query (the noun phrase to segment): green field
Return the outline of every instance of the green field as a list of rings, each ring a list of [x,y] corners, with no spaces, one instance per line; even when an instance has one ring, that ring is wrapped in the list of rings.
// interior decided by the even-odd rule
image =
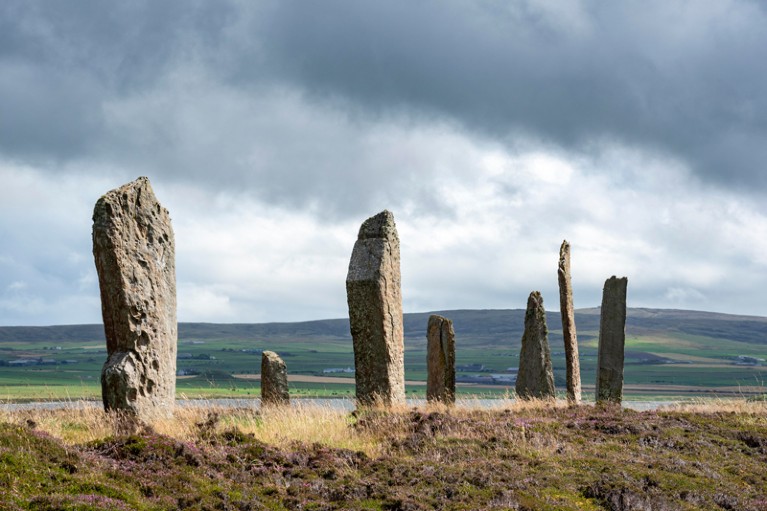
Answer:
[[[767,365],[760,361],[753,365],[742,365],[736,357],[767,358],[767,319],[692,312],[630,309],[627,325],[625,372],[626,396],[632,398],[749,395],[765,392]],[[257,397],[260,392],[259,380],[252,378],[260,372],[261,350],[277,351],[287,363],[289,374],[296,377],[339,377],[341,382],[293,381],[290,389],[296,397],[351,397],[355,393],[351,373],[323,374],[326,369],[353,367],[352,343],[345,319],[297,323],[279,323],[255,325],[180,324],[177,367],[182,372],[177,381],[178,397]],[[0,327],[0,401],[98,398],[100,394],[100,371],[107,354],[100,325],[50,327]],[[458,377],[501,375],[518,366],[524,310],[502,311],[452,311],[440,312],[454,320],[457,340],[456,366],[483,365],[483,371],[458,371]],[[425,326],[429,314],[405,314],[405,360],[407,381],[422,382],[426,380],[426,357]],[[577,313],[582,380],[586,394],[593,391],[597,350],[598,315],[592,309]],[[557,390],[564,391],[564,355],[557,313],[547,315]],[[514,389],[507,384],[490,385],[459,384],[460,395],[499,396]],[[407,386],[407,396],[423,397],[426,387],[416,384]],[[19,366],[19,360],[35,360],[29,366]]]

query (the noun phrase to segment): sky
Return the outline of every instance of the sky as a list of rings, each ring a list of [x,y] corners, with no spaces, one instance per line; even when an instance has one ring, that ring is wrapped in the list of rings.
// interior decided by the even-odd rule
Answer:
[[[767,312],[767,6],[757,1],[418,0],[297,2],[288,0],[124,2],[7,0],[0,3],[0,326],[98,323],[101,315],[91,238],[93,205],[102,194],[140,176],[148,176],[159,200],[169,210],[175,231],[179,321],[230,322],[296,321],[347,316],[345,277],[359,224],[385,208],[394,213],[400,239],[404,311],[523,308],[530,291],[541,290],[547,309],[558,310],[557,263],[561,241],[571,242],[575,307],[598,307],[605,278],[627,275],[629,307],[678,308],[766,316]]]

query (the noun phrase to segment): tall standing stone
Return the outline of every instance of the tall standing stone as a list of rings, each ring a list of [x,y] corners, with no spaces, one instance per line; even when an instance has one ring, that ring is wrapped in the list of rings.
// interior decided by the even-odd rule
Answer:
[[[519,367],[515,388],[517,396],[522,399],[536,398],[543,399],[555,399],[555,389],[549,344],[548,344],[546,319],[542,296],[537,290],[529,294],[524,324],[525,328],[523,333]]]
[[[362,225],[351,256],[346,282],[351,334],[353,338],[355,364],[356,396],[359,404],[365,406],[380,404],[386,406],[405,403],[404,370],[404,341],[400,267],[400,245],[392,213],[386,210],[366,220]]]
[[[281,405],[289,403],[289,394],[287,372],[286,365],[276,352],[269,351],[262,352],[261,373],[261,400],[262,406],[277,405]]]
[[[623,381],[626,311],[627,277],[617,278],[613,276],[606,280],[603,291],[601,310],[596,381],[596,401],[621,403],[623,395]]]
[[[107,193],[97,201],[93,215],[93,251],[99,282],[108,357],[102,369],[101,379],[103,404],[106,410],[120,410],[144,421],[171,414],[175,401],[175,384],[177,341],[175,257],[174,237],[169,214],[156,199],[148,178],[142,177]]]
[[[570,264],[570,244],[565,240],[560,247],[558,270],[558,277],[560,296],[560,308],[566,360],[566,386],[567,398],[570,403],[577,404],[581,402],[581,385],[579,361],[579,355],[574,314]]]
[[[428,321],[427,334],[427,400],[451,404],[455,403],[455,334],[451,320],[438,315],[431,315]]]

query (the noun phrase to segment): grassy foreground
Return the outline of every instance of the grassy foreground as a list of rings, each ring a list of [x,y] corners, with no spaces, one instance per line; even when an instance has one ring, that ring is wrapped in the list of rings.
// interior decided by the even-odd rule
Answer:
[[[316,406],[266,410],[180,409],[173,419],[160,420],[138,433],[120,434],[117,420],[90,405],[55,411],[0,412],[0,510],[69,510],[113,509],[306,510],[361,509],[373,510],[478,509],[541,510],[690,510],[694,509],[767,510],[767,406],[764,402],[724,401],[663,411],[639,412],[627,410],[499,401],[498,409],[479,410],[467,403],[453,410],[431,407],[349,413]]]

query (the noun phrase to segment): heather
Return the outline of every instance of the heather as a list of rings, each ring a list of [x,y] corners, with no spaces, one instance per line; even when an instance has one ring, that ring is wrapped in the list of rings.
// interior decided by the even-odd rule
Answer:
[[[0,509],[61,510],[119,509],[162,510],[331,510],[335,509],[408,510],[548,509],[673,510],[703,509],[762,510],[767,508],[767,405],[759,402],[708,402],[676,409],[639,412],[608,407],[551,405],[544,403],[520,404],[501,401],[496,409],[427,407],[347,412],[320,407],[303,406],[273,410],[204,408],[180,411],[173,417],[130,431],[118,419],[95,408],[82,407],[56,411],[4,412],[0,431]]]

